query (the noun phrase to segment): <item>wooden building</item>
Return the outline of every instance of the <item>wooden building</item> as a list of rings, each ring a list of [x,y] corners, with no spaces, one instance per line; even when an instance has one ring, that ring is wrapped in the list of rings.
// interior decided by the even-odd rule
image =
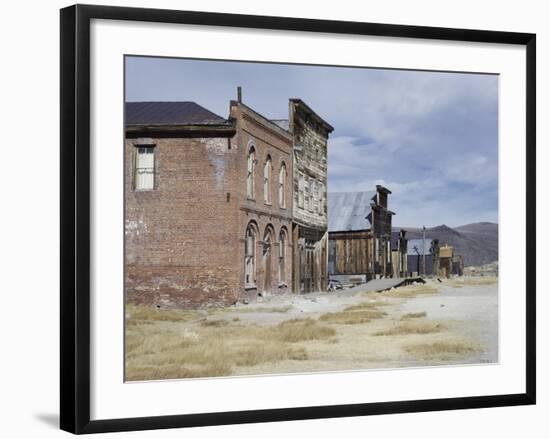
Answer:
[[[392,263],[393,277],[406,277],[408,272],[407,258],[408,240],[406,237],[406,230],[402,229],[400,230],[392,231],[391,240]]]
[[[354,283],[364,282],[376,278],[394,276],[392,257],[392,218],[394,214],[388,208],[388,196],[392,192],[378,184],[375,192],[337,192],[329,194],[329,278]]]
[[[452,275],[462,276],[464,271],[463,257],[455,252],[453,247],[447,244],[446,244],[440,248],[440,266],[439,275],[442,277],[449,277]]]
[[[274,121],[284,127],[286,123],[293,140],[293,222],[292,226],[293,260],[292,289],[294,293],[304,293],[316,291],[326,291],[328,283],[327,263],[328,259],[327,198],[327,161],[328,137],[334,128],[324,120],[300,99],[289,99],[289,121]]]

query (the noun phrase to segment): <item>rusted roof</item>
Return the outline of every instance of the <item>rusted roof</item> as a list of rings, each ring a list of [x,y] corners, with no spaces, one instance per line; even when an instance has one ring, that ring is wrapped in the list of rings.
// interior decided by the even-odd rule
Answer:
[[[203,125],[212,125],[229,124],[228,120],[221,117],[194,102],[188,101],[183,101],[179,102],[126,102],[126,125]]]
[[[328,193],[328,227],[329,231],[352,231],[370,229],[371,223],[367,217],[371,214],[371,203],[376,195],[376,191],[370,191],[368,192],[332,192]]]

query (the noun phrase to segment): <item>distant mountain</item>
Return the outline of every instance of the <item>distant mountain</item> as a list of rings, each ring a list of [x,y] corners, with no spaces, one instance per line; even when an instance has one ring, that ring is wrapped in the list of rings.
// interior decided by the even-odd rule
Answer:
[[[426,238],[438,239],[440,246],[448,244],[454,247],[456,253],[461,254],[464,259],[464,266],[479,266],[493,262],[498,260],[498,224],[486,222],[481,222],[456,227],[452,228],[445,225],[441,225],[426,229]],[[395,230],[403,229],[407,230],[407,237],[410,239],[422,239],[422,229],[417,227],[402,227]]]

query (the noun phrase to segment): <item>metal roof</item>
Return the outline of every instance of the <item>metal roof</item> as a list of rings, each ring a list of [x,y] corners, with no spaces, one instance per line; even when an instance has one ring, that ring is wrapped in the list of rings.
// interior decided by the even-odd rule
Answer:
[[[432,243],[432,239],[427,238],[425,239],[424,254],[422,251],[422,239],[409,239],[407,245],[407,255],[415,255],[420,254],[431,255],[430,250]]]
[[[370,229],[371,224],[367,217],[371,212],[371,203],[376,195],[376,191],[370,191],[366,192],[334,192],[328,193],[328,231],[349,231]]]
[[[220,124],[229,123],[227,120],[217,115],[194,102],[186,101],[181,102],[126,102],[126,125],[203,125]]]

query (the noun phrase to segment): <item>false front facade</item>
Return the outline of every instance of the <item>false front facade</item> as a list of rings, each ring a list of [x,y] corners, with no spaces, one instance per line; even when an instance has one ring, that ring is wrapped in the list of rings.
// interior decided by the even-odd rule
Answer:
[[[375,192],[339,192],[329,193],[329,274],[331,279],[340,280],[346,283],[361,283],[376,278],[394,276],[394,269],[392,265],[392,217],[394,213],[388,210],[388,195],[392,193],[383,186],[377,185]],[[406,240],[403,234],[401,242]],[[396,273],[403,270],[396,268]]]
[[[304,293],[316,291],[326,291],[328,282],[327,262],[328,258],[327,197],[327,164],[328,136],[334,129],[300,99],[290,99],[289,104],[289,130],[293,138],[293,223],[292,232],[294,245],[293,250],[293,277],[292,284],[294,293]]]

